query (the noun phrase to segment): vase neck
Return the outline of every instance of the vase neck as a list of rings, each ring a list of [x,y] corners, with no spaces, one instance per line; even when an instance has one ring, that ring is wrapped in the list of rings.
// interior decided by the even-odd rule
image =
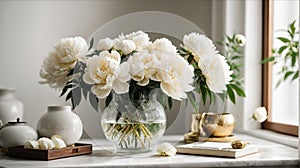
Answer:
[[[71,107],[69,106],[48,106],[48,112],[63,111],[71,111]]]
[[[0,99],[3,98],[12,98],[16,96],[14,94],[15,90],[16,89],[6,89],[0,88]]]

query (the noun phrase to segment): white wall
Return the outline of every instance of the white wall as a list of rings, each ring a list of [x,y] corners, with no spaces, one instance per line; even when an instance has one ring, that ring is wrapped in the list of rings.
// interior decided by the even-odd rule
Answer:
[[[244,50],[244,58],[242,61],[243,66],[242,69],[242,75],[244,79],[246,98],[242,98],[238,97],[235,104],[228,102],[226,110],[235,116],[236,122],[235,131],[240,132],[248,129],[259,128],[260,124],[250,118],[255,108],[261,106],[261,63],[260,65],[261,60],[262,46],[261,42],[262,38],[262,5],[261,1],[255,1],[249,0],[245,1],[227,0],[220,1],[218,0],[213,0],[213,30],[212,34],[213,40],[219,40],[225,33],[231,36],[235,32],[246,36],[247,40]]]
[[[60,104],[66,104],[62,98],[58,98],[59,93],[45,85],[37,84],[40,79],[39,74],[39,70],[43,60],[47,55],[48,51],[52,49],[54,43],[63,37],[80,35],[87,39],[98,27],[115,18],[133,12],[149,10],[169,12],[183,17],[193,22],[197,25],[209,36],[211,36],[211,14],[212,2],[208,0],[196,1],[192,0],[176,1],[169,0],[159,1],[116,0],[112,1],[106,0],[100,1],[0,1],[0,55],[1,59],[0,64],[0,87],[12,87],[17,89],[17,97],[24,102],[25,110],[25,119],[31,126],[35,127],[39,118],[45,112],[47,105]],[[172,127],[168,132],[181,134],[185,132],[187,128],[185,121],[190,119],[177,120],[176,126]],[[99,129],[93,129],[93,124],[100,125],[99,123],[90,123],[84,119],[84,125],[91,124],[87,127],[91,128],[93,133],[99,131]],[[79,114],[89,115],[90,109],[83,110]],[[188,114],[182,117],[190,117]]]

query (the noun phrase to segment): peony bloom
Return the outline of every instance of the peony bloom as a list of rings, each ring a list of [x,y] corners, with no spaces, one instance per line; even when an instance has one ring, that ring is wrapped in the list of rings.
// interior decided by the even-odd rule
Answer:
[[[124,55],[127,55],[134,51],[136,48],[136,47],[135,43],[131,40],[122,40],[118,42],[117,42],[114,47],[114,49],[119,50],[121,50]]]
[[[83,76],[84,81],[89,84],[93,84],[91,90],[97,97],[102,99],[108,96],[112,89],[118,94],[125,93],[129,91],[129,84],[126,82],[130,79],[129,72],[130,68],[127,62],[120,64],[120,56],[117,51],[113,51],[110,53],[107,51],[102,51],[99,56],[95,55],[86,61],[87,67]]]
[[[148,50],[167,52],[169,52],[169,54],[177,54],[177,50],[176,48],[169,39],[165,38],[161,38],[156,40],[152,43],[152,44],[148,46]]]
[[[176,149],[176,148],[171,145],[172,144],[166,142],[166,143],[161,144],[158,148],[157,151],[161,156],[172,156],[176,155],[177,150]]]
[[[72,79],[72,76],[67,77],[68,74],[71,69],[73,69],[77,61],[83,58],[84,58],[88,51],[88,45],[86,41],[86,40],[81,37],[77,36],[77,37],[64,38],[59,41],[54,47],[54,49],[50,52],[48,57],[46,57],[43,63],[43,65],[40,71],[40,76],[45,80],[43,81],[39,82],[43,84],[47,84],[51,87],[57,89],[62,89],[68,81]]]
[[[240,47],[241,45],[241,47],[245,45],[246,41],[246,37],[244,35],[238,34],[236,36],[236,42],[237,42]]]
[[[179,54],[172,55],[168,53],[163,53],[157,52],[157,56],[160,61],[159,67],[158,68],[156,72],[151,77],[152,80],[159,81],[161,82],[160,86],[161,88],[166,94],[174,99],[179,100],[187,98],[186,92],[191,92],[194,88],[191,86],[193,82],[194,72],[193,67],[190,65],[188,63],[185,59],[178,55]]]
[[[150,77],[157,71],[157,67],[159,66],[159,61],[156,56],[155,54],[151,53],[147,50],[143,50],[135,53],[130,57],[129,57],[127,62],[129,63],[130,67],[130,74],[133,80],[137,81],[138,82],[137,84],[141,86],[145,86],[150,83],[149,82]]]
[[[262,122],[266,120],[267,118],[267,111],[265,107],[260,107],[256,108],[252,116],[253,118],[254,119],[258,121],[258,122]]]
[[[104,38],[106,39],[101,39],[98,41],[97,48],[99,50],[110,50],[112,48],[115,43],[115,41],[109,38]]]
[[[183,39],[183,41],[185,48],[191,52],[194,57],[195,61],[197,61],[198,65],[206,79],[206,82],[211,91],[215,92],[216,93],[221,93],[226,90],[226,84],[229,79],[227,74],[230,74],[229,69],[227,69],[219,55],[217,51],[215,46],[211,40],[204,35],[201,35],[197,33],[190,33],[189,35],[185,35]]]
[[[219,57],[221,61],[222,65],[222,69],[224,72],[225,79],[225,83],[226,85],[229,84],[232,79],[231,75],[233,74],[233,71],[230,70],[230,66],[229,66],[225,57],[219,54]]]
[[[193,82],[194,73],[193,72],[193,67],[189,65],[187,61],[175,52],[173,50],[173,46],[171,42],[164,39],[160,39],[152,44],[154,46],[148,46],[146,50],[139,51],[133,54],[134,55],[127,60],[130,65],[130,73],[133,80],[137,81],[140,86],[145,86],[149,83],[149,79],[155,81],[160,82],[160,86],[163,92],[174,99],[179,100],[183,99],[187,97],[186,92],[192,91],[194,89],[191,85]],[[159,44],[163,43],[165,47],[167,46],[172,48],[161,48]]]
[[[150,39],[147,33],[142,32],[144,31],[139,30],[139,31],[128,34],[124,36],[125,35],[120,35],[118,39],[121,40],[125,39],[127,40],[131,40],[135,43],[136,47],[137,52],[138,51],[142,50],[149,45],[150,41]]]

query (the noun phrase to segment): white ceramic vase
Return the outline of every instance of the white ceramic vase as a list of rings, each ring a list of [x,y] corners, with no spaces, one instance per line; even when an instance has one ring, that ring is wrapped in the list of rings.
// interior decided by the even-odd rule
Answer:
[[[15,91],[15,89],[4,88],[0,88],[0,126],[3,125],[7,124],[9,122],[15,122],[17,119],[18,117],[22,122],[23,118],[24,110],[23,103],[15,97],[14,93]]]
[[[9,122],[1,128],[0,133],[0,146],[5,147],[19,146],[24,145],[27,141],[32,140],[37,140],[38,135],[37,134],[36,130],[26,124],[26,122],[22,122],[18,119],[14,122]]]
[[[48,112],[43,115],[39,120],[37,126],[37,131],[40,137],[50,137],[53,135],[60,135],[63,139],[67,145],[72,145],[77,142],[80,138],[82,134],[83,130],[83,128],[81,120],[78,115],[71,111],[71,107],[69,106],[48,106]]]

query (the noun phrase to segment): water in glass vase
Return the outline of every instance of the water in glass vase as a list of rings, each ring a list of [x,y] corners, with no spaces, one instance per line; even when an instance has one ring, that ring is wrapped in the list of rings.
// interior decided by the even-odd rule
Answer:
[[[147,123],[123,121],[124,122],[106,121],[102,121],[102,127],[105,135],[107,139],[113,142],[117,149],[117,152],[128,152],[132,153],[139,152],[146,152],[150,150],[152,146],[156,144],[160,137],[162,137],[165,131],[166,127],[166,120],[162,121],[148,122]]]

